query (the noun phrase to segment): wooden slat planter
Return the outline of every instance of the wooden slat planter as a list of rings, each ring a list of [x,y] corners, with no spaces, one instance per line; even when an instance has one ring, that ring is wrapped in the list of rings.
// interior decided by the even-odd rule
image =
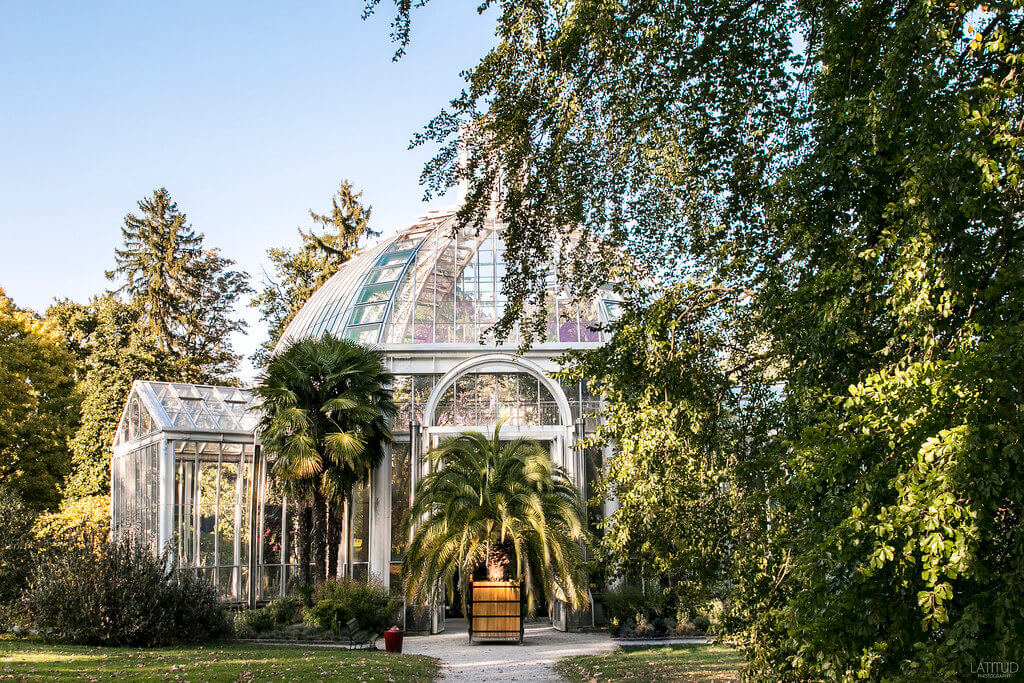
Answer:
[[[522,643],[525,612],[524,598],[521,583],[506,581],[497,582],[484,581],[471,583],[468,620],[470,642],[501,640]]]

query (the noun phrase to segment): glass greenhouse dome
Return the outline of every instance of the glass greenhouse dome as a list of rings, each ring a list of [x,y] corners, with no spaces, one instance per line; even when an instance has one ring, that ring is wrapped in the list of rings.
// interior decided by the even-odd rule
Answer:
[[[492,221],[482,229],[455,231],[455,209],[432,213],[356,255],[309,299],[282,335],[276,352],[297,340],[331,334],[382,348],[395,381],[393,388],[398,414],[392,427],[396,440],[390,455],[365,484],[355,488],[338,570],[356,578],[375,576],[395,589],[407,540],[399,525],[424,466],[424,453],[445,437],[471,430],[489,432],[504,418],[503,435],[532,437],[549,448],[554,461],[566,467],[588,500],[606,451],[576,446],[596,426],[589,416],[601,407],[583,384],[564,385],[552,378],[564,351],[598,347],[604,340],[598,327],[615,317],[619,301],[609,290],[590,300],[575,303],[551,278],[545,337],[521,354],[516,333],[499,345],[488,331],[508,305],[500,290],[505,270],[503,225]],[[254,416],[243,425],[238,410],[217,393],[211,409],[206,393],[225,391],[250,411],[249,396],[240,390],[137,382],[125,413],[129,421],[134,410],[169,410],[162,401],[174,406],[145,437],[115,443],[115,525],[135,522],[137,510],[147,511],[157,501],[161,514],[146,523],[158,548],[175,539],[182,562],[209,572],[226,597],[265,599],[285,584],[296,565],[286,548],[287,510],[261,465]],[[590,622],[590,615],[558,610],[551,616],[557,627],[570,628]],[[445,608],[436,605],[425,622],[407,624],[410,629],[443,630]],[[266,536],[269,530],[273,542],[250,545],[248,539]],[[591,508],[588,513],[595,524],[608,510]],[[130,455],[159,442],[153,456]],[[229,541],[227,518],[236,515]],[[140,466],[118,464],[139,457]],[[184,414],[191,420],[187,429],[180,425]],[[249,593],[238,592],[250,577]],[[211,484],[216,461],[220,476]],[[246,491],[252,491],[249,507],[245,509]],[[227,414],[237,421],[219,422]],[[234,443],[244,448],[236,457]]]

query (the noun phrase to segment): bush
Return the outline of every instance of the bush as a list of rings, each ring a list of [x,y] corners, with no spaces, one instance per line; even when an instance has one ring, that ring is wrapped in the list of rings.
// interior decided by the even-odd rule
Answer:
[[[637,623],[662,617],[666,601],[664,593],[659,588],[652,588],[645,593],[641,587],[628,584],[624,584],[604,592],[604,601],[609,618],[620,625],[630,622]]]
[[[277,625],[273,613],[266,607],[243,611],[238,614],[236,620],[236,632],[239,637],[247,637],[267,632],[273,629]]]
[[[719,599],[714,599],[697,611],[698,615],[702,615],[708,619],[708,633],[723,634],[727,632],[728,628],[728,623],[732,616],[730,613],[730,602]]]
[[[190,572],[173,572],[167,557],[155,558],[150,549],[127,538],[114,541],[86,537],[66,551],[45,558],[33,572],[24,602],[32,619],[43,634],[68,643],[92,645],[127,646],[153,646],[206,641],[230,634],[229,622],[212,585]]]
[[[301,614],[302,602],[300,598],[295,596],[287,596],[269,603],[266,608],[271,615],[276,625],[285,625],[294,623],[299,620]]]
[[[286,626],[294,623],[300,615],[301,603],[300,598],[289,596],[272,602],[261,608],[240,612],[236,617],[236,629],[240,637],[247,637],[272,631],[281,626]]]
[[[110,496],[103,495],[64,500],[57,511],[43,513],[35,521],[31,531],[40,549],[49,552],[61,552],[87,538],[100,538],[108,535],[110,527]]]
[[[13,605],[27,584],[32,565],[29,558],[33,550],[34,539],[31,533],[34,516],[26,507],[18,494],[4,486],[0,486],[0,618],[8,625],[8,615],[18,612]]]
[[[376,581],[363,582],[347,578],[328,580],[318,585],[312,595],[313,606],[306,610],[307,620],[324,629],[330,629],[335,632],[349,620],[354,618],[358,621],[360,628],[375,635],[379,635],[390,625],[394,623],[396,613],[400,606],[400,602],[391,597],[388,590]]]

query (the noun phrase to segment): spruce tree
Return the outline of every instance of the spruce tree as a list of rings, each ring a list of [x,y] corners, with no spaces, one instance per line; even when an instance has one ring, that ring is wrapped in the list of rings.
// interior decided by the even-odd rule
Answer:
[[[138,202],[141,215],[127,214],[122,228],[123,246],[115,250],[115,269],[106,273],[108,279],[121,281],[121,286],[114,292],[126,294],[129,304],[138,310],[140,326],[151,338],[160,352],[176,358],[178,363],[176,378],[182,381],[201,382],[224,381],[236,367],[239,357],[231,349],[230,336],[245,329],[245,323],[231,314],[239,297],[252,291],[245,273],[231,269],[235,262],[221,256],[218,250],[203,249],[204,235],[193,228],[165,188],[158,188],[152,195]]]
[[[311,209],[309,213],[314,225],[309,231],[299,230],[301,244],[297,249],[273,248],[266,251],[274,273],[265,275],[263,289],[250,304],[260,310],[269,327],[269,336],[252,358],[261,365],[265,364],[285,328],[313,293],[340,269],[341,265],[350,259],[364,238],[381,235],[369,227],[372,209],[359,202],[362,192],[355,192],[349,180],[342,180],[338,191],[331,199],[331,208],[329,214],[319,214]]]

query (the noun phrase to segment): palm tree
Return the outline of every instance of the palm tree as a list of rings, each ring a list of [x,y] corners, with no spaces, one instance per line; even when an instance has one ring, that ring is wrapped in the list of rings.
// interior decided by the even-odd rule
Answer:
[[[403,566],[406,596],[410,604],[423,605],[431,602],[440,584],[452,598],[456,574],[460,575],[461,600],[465,609],[469,588],[469,578],[485,569],[490,580],[514,579],[523,581],[529,613],[533,615],[540,598],[556,596],[579,608],[587,604],[586,576],[582,564],[583,523],[579,496],[566,471],[553,463],[548,452],[535,441],[520,439],[502,443],[499,423],[491,438],[472,432],[446,440],[428,454],[431,470],[417,485],[413,503],[406,517],[406,525],[413,534]]]
[[[370,471],[382,461],[386,444],[392,441],[389,423],[396,412],[391,393],[392,375],[385,370],[382,352],[328,334],[321,338],[300,340],[270,360],[255,390],[262,401],[261,442],[267,455],[276,456],[272,471],[284,484],[286,491],[304,505],[299,517],[299,554],[302,581],[310,584],[310,553],[316,566],[317,581],[335,572],[340,526],[336,512],[345,505],[353,485],[368,478]]]

